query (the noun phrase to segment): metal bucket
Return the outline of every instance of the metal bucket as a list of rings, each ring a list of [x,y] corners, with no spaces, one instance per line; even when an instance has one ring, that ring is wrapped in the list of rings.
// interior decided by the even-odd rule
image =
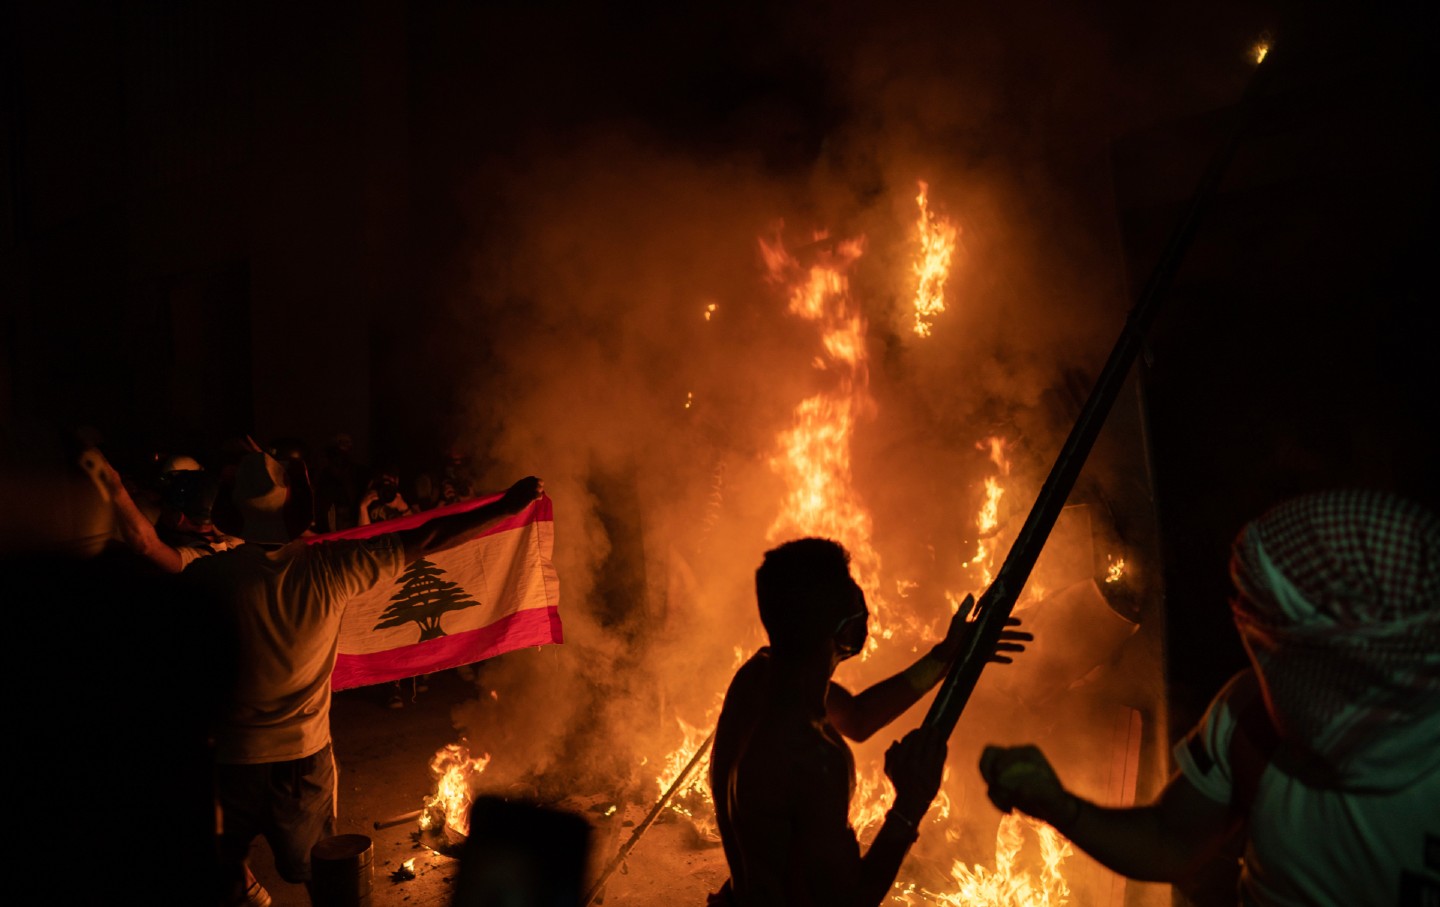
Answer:
[[[311,852],[312,877],[310,892],[313,907],[370,907],[373,878],[373,846],[371,838],[362,834],[344,834],[325,838],[315,844]]]

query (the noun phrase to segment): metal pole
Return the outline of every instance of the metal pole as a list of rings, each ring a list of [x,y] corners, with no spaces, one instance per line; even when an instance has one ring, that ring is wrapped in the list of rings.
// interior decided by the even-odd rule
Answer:
[[[1211,161],[1141,293],[1095,385],[992,584],[982,595],[977,607],[977,628],[949,671],[926,716],[925,726],[941,729],[948,739],[983,669],[995,651],[1001,633],[1057,519],[1133,363],[1160,302],[1169,289],[1185,253],[1252,118],[1275,53],[1273,46],[1259,63],[1240,103],[1236,121],[1228,138]]]

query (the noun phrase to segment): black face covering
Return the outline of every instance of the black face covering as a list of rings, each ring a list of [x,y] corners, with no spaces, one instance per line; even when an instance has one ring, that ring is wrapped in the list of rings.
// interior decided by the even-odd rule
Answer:
[[[868,622],[869,612],[863,591],[856,585],[855,596],[857,609],[840,620],[832,634],[838,651],[844,660],[853,657],[862,651],[868,636]]]

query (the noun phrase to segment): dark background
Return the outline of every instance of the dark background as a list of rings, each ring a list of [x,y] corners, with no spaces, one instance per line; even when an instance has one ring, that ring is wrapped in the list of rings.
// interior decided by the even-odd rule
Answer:
[[[369,462],[414,462],[453,440],[460,382],[503,336],[445,342],[458,325],[449,301],[465,277],[465,250],[504,226],[484,218],[486,192],[535,150],[561,147],[596,129],[618,129],[702,162],[743,153],[767,174],[804,180],[860,111],[841,60],[882,32],[904,56],[907,34],[926,46],[999,47],[986,127],[965,154],[1022,157],[1037,164],[1070,208],[1089,212],[1065,229],[1113,228],[1115,264],[1137,294],[1207,161],[1227,134],[1248,75],[1239,52],[1267,29],[1283,37],[1271,87],[1181,271],[1140,366],[1144,437],[1164,564],[1172,731],[1181,732],[1243,658],[1224,611],[1226,546],[1244,521],[1289,494],[1335,484],[1381,484],[1436,505],[1432,287],[1436,142],[1433,33],[1416,7],[1292,9],[1280,4],[1019,3],[1002,11],[892,4],[882,13],[854,4],[637,5],[400,3],[372,1],[347,5],[18,3],[5,16],[2,354],[0,396],[8,458],[44,457],[50,431],[87,425],[121,460],[156,450],[209,449],[236,433],[298,437],[314,449],[343,430]]]

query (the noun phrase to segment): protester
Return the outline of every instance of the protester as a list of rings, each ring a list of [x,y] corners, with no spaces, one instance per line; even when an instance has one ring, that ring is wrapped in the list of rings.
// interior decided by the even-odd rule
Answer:
[[[26,818],[26,835],[69,835],[79,822],[103,835],[105,845],[86,849],[82,870],[26,871],[29,894],[13,893],[9,900],[56,904],[108,904],[136,898],[200,905],[213,903],[219,870],[215,849],[209,706],[217,698],[215,666],[226,661],[207,614],[179,596],[174,579],[112,537],[114,506],[77,465],[82,452],[66,444],[46,452],[43,467],[12,470],[0,451],[0,566],[7,631],[13,643],[7,678],[15,689],[38,682],[39,694],[17,697],[4,747],[14,780],[7,787],[6,806],[12,816]],[[57,519],[26,510],[28,501],[45,502]],[[157,868],[157,846],[164,850],[163,872]],[[145,886],[136,881],[148,873],[157,879]],[[23,535],[8,533],[10,521]]]
[[[410,515],[414,510],[401,494],[401,487],[398,469],[391,467],[382,470],[368,485],[358,504],[357,513],[359,526]]]
[[[232,497],[242,522],[235,532],[246,544],[196,562],[183,574],[199,608],[208,605],[215,609],[239,652],[232,696],[222,706],[215,731],[216,789],[222,820],[220,855],[230,864],[242,868],[252,840],[260,834],[270,843],[280,877],[295,883],[309,882],[311,845],[334,830],[335,772],[330,737],[331,674],[334,668],[341,614],[346,601],[378,584],[396,579],[406,564],[473,539],[498,520],[521,511],[540,495],[541,485],[533,476],[515,483],[499,500],[467,512],[439,517],[419,527],[364,539],[309,544],[298,538],[311,521],[305,470],[257,452],[240,461]],[[247,871],[243,883],[236,872],[232,903],[265,904],[269,897]]]
[[[1066,790],[1040,751],[1033,746],[985,749],[980,765],[992,801],[1002,810],[1018,809],[1050,823],[1103,864],[1134,879],[1177,882],[1190,875],[1243,827],[1246,836],[1239,897],[1243,905],[1415,905],[1440,903],[1440,865],[1435,854],[1440,835],[1440,518],[1416,503],[1382,492],[1350,490],[1315,493],[1288,501],[1245,526],[1232,548],[1233,616],[1252,663],[1222,689],[1201,721],[1174,749],[1179,771],[1152,805],[1121,809],[1100,807]]]
[[[351,528],[358,524],[358,505],[366,470],[355,458],[353,440],[349,434],[339,433],[326,445],[316,480],[316,527],[323,533]]]
[[[946,741],[923,729],[911,732],[887,750],[884,769],[895,786],[895,800],[875,840],[863,857],[848,815],[854,784],[854,759],[842,736],[862,741],[898,717],[942,678],[973,627],[965,621],[968,606],[955,615],[945,639],[903,672],[854,695],[830,680],[839,662],[860,653],[867,637],[868,610],[862,592],[849,573],[849,554],[836,542],[808,537],[769,550],[755,576],[759,613],[770,642],[739,669],[727,692],[716,733],[711,772],[719,830],[732,877],[711,904],[758,905],[878,905],[887,895],[906,853],[918,834],[918,825],[938,789],[946,755]],[[1019,652],[1028,634],[1006,629],[999,650]]]

